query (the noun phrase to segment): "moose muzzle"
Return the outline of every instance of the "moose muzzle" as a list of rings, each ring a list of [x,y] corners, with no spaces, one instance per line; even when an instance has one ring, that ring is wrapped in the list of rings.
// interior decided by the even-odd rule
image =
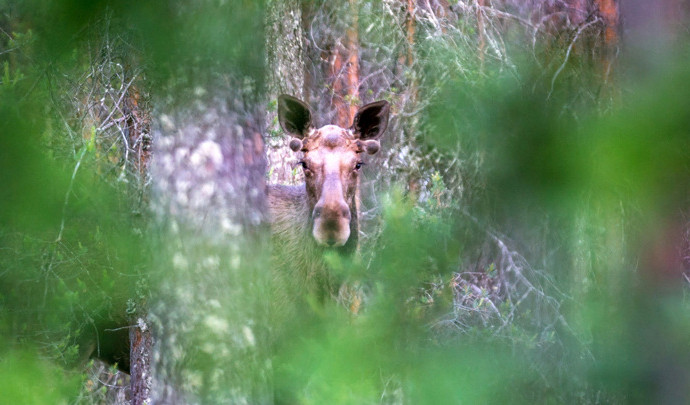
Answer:
[[[342,195],[329,195],[325,191],[312,211],[313,224],[313,235],[318,244],[330,247],[336,247],[345,245],[350,235],[350,230],[351,212]]]

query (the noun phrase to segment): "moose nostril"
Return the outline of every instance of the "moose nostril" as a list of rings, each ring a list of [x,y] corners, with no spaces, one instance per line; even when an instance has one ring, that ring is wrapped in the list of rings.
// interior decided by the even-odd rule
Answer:
[[[313,212],[313,217],[315,218],[319,218],[321,216],[322,212],[322,207],[315,207],[315,208]]]

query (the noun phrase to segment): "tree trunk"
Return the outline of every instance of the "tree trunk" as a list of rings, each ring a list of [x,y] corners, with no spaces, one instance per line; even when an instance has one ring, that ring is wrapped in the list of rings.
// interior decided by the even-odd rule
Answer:
[[[151,377],[151,369],[150,364],[153,345],[153,339],[150,328],[150,323],[146,321],[144,317],[139,317],[135,325],[131,327],[129,331],[130,347],[130,373],[131,405],[141,405],[150,403]]]
[[[615,61],[619,39],[618,33],[619,27],[619,10],[616,0],[594,0],[599,11],[600,16],[604,21],[605,26],[603,36],[603,48],[602,57],[600,62],[604,80],[607,81],[611,74],[613,63]]]
[[[168,404],[207,403],[268,403],[272,401],[268,355],[268,251],[265,221],[265,164],[262,137],[264,113],[251,103],[243,105],[236,84],[225,89],[209,91],[196,87],[193,95],[177,95],[177,99],[189,100],[181,107],[160,109],[169,113],[159,116],[159,129],[155,132],[156,146],[152,168],[154,196],[152,203],[161,235],[156,267],[158,278],[150,317],[154,328],[155,339],[151,363],[152,383],[151,402]]]
[[[303,39],[301,2],[297,0],[274,0],[269,2],[267,11],[266,34],[267,66],[269,66],[268,89],[269,105],[275,106],[275,101],[280,94],[288,94],[303,100],[305,95],[305,60]],[[294,152],[289,149],[288,144],[289,139],[283,134],[277,120],[277,109],[273,108],[268,111],[267,118],[267,142],[266,155],[269,177],[267,182],[275,184],[296,184],[302,182],[303,178],[301,172],[292,170],[297,162]]]
[[[416,8],[414,0],[401,0],[403,10],[405,10],[404,15],[404,29],[406,41],[406,52],[399,55],[398,60],[399,66],[404,66],[411,67],[414,61],[414,47],[415,25],[415,18]]]
[[[274,96],[281,94],[288,94],[300,99],[304,98],[304,68],[303,32],[301,24],[302,13],[299,0],[274,0],[269,2],[266,18],[266,46],[269,77],[268,81],[269,95]]]
[[[480,68],[480,72],[484,72],[484,68],[486,48],[485,30],[484,13],[483,9],[485,6],[485,0],[477,0],[477,9],[476,13],[477,17],[478,44],[479,52]]]
[[[359,106],[359,68],[358,39],[358,0],[349,0],[349,9],[351,21],[346,30],[344,38],[337,38],[331,50],[329,80],[333,86],[332,103],[336,112],[336,118],[334,124],[346,128],[352,124],[354,116]]]

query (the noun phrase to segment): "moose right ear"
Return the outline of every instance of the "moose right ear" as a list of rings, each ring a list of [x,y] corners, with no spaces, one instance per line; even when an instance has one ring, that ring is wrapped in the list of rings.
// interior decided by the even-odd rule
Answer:
[[[390,106],[387,101],[381,100],[366,105],[360,108],[355,115],[352,128],[356,138],[363,140],[378,140],[386,130],[389,118]],[[368,153],[372,154],[379,150],[374,151]]]
[[[297,138],[302,139],[306,136],[312,127],[312,115],[308,106],[303,102],[291,96],[283,94],[278,97],[278,116],[281,127],[287,133],[292,135]]]

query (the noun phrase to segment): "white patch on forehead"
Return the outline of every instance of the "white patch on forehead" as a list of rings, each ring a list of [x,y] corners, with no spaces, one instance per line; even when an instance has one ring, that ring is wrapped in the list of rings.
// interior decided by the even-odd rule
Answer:
[[[336,125],[326,125],[320,128],[320,132],[324,133],[333,132],[341,132],[345,131],[340,127]]]
[[[355,163],[352,162],[356,157],[356,152],[349,147],[353,141],[353,136],[349,131],[340,127],[333,125],[327,125],[318,129],[315,133],[314,137],[308,140],[308,144],[305,156],[313,170],[318,170],[324,175],[331,173],[340,173],[342,167],[348,167]]]
[[[323,165],[325,173],[339,173],[340,169],[341,155],[338,153],[323,153]]]

